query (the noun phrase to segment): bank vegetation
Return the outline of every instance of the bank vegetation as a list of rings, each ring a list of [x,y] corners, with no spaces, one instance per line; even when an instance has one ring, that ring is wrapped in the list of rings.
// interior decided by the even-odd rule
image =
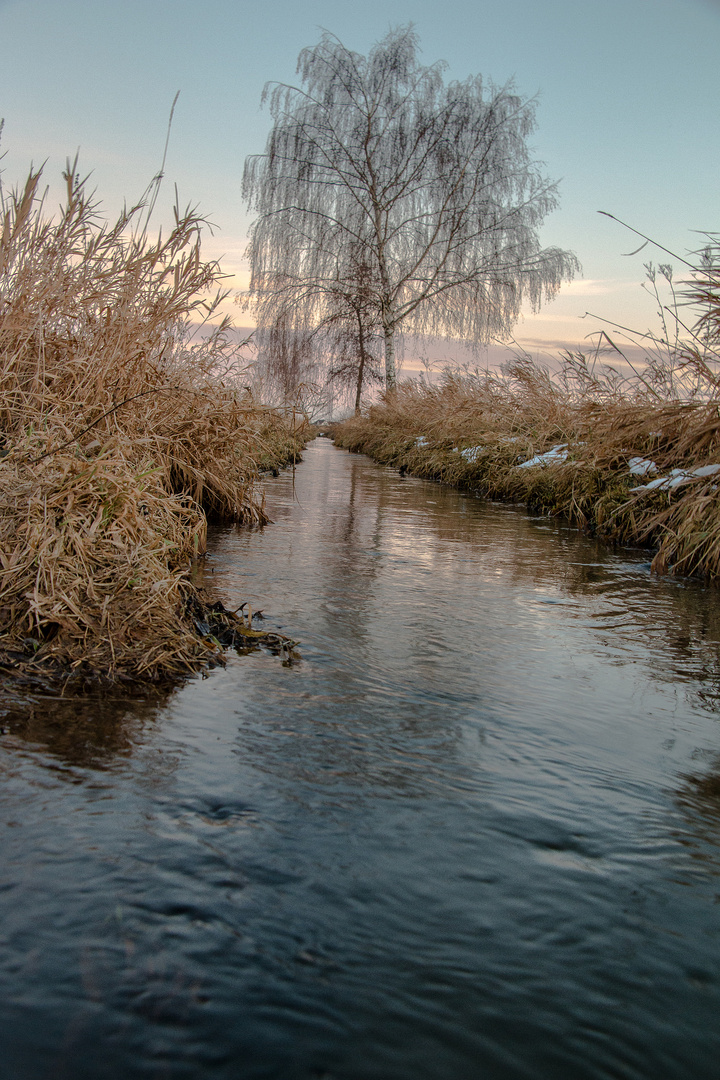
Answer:
[[[713,234],[690,266],[688,279],[675,293],[670,266],[647,267],[653,292],[662,277],[671,290],[672,303],[660,305],[662,333],[637,336],[645,350],[643,364],[628,367],[617,343],[605,334],[619,362],[613,366],[582,354],[566,354],[554,373],[528,356],[518,355],[501,372],[447,371],[438,384],[423,379],[402,383],[394,394],[334,430],[335,443],[417,476],[439,480],[490,498],[522,503],[536,511],[563,516],[582,529],[611,541],[654,548],[654,571],[720,577],[720,244]]]
[[[216,319],[222,281],[217,263],[202,261],[200,246],[203,221],[194,210],[177,208],[168,234],[151,240],[148,226],[154,193],[111,223],[104,221],[75,164],[67,165],[65,206],[52,217],[45,212],[40,173],[32,171],[23,187],[3,194],[0,246],[0,672],[32,682],[82,686],[99,681],[162,681],[199,668],[221,652],[217,634],[211,632],[223,609],[216,602],[212,623],[207,603],[191,583],[191,562],[205,550],[208,521],[263,523],[265,510],[254,494],[259,472],[281,466],[299,454],[304,424],[301,414],[260,408],[248,387],[227,323]],[[205,326],[193,336],[192,324]]]

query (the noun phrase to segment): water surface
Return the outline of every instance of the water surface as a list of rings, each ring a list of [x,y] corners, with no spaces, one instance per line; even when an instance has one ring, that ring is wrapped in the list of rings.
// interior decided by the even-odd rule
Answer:
[[[273,627],[301,640],[302,661],[289,665],[265,653],[239,658],[165,697],[140,703],[4,699],[0,833],[0,1070],[6,1080],[178,1078],[237,1080],[513,1080],[517,1078],[718,1078],[720,998],[720,597],[697,583],[653,579],[646,552],[614,552],[560,524],[393,473],[320,439],[309,447],[301,467],[267,484],[270,527],[216,531],[204,576],[232,608],[247,599]]]

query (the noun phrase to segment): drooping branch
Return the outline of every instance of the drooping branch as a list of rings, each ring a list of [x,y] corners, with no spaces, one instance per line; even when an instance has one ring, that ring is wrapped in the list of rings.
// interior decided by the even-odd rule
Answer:
[[[292,311],[296,327],[308,331],[346,320],[354,327],[356,310],[363,311],[357,344],[358,363],[364,368],[360,339],[380,333],[385,341],[386,388],[394,386],[394,341],[397,330],[463,337],[476,345],[510,332],[526,299],[535,309],[577,271],[573,254],[539,245],[538,227],[557,203],[557,190],[531,158],[526,141],[535,124],[535,103],[518,97],[512,86],[486,86],[480,76],[445,85],[443,63],[424,68],[418,61],[418,39],[410,27],[393,31],[364,57],[347,49],[335,36],[325,33],[316,47],[303,50],[297,63],[301,86],[277,84],[264,91],[274,122],[265,153],[247,160],[243,193],[259,215],[253,226],[249,251],[252,270],[250,289],[264,318]]]

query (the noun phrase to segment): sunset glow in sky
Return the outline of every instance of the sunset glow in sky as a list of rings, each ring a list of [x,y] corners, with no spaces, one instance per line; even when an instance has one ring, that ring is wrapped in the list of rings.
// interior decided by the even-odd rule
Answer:
[[[0,33],[4,57],[0,72],[0,116],[4,116],[2,179],[6,188],[23,180],[30,163],[43,163],[57,202],[61,168],[79,147],[81,170],[89,171],[108,215],[139,197],[160,164],[170,106],[179,89],[158,224],[168,220],[176,183],[181,201],[196,204],[218,227],[204,245],[205,255],[220,258],[231,287],[241,289],[248,283],[244,254],[249,218],[239,194],[244,158],[263,150],[271,118],[259,103],[266,80],[293,82],[298,51],[318,41],[322,27],[334,32],[348,47],[364,53],[394,25],[413,22],[420,37],[423,63],[447,60],[449,80],[480,72],[500,85],[513,77],[521,94],[538,97],[538,125],[532,143],[549,176],[560,181],[560,207],[545,223],[542,241],[574,250],[584,273],[536,316],[528,314],[516,329],[516,339],[531,348],[575,344],[598,327],[584,312],[643,329],[655,324],[653,304],[640,288],[645,260],[666,261],[668,256],[650,248],[626,258],[641,242],[597,211],[607,210],[681,255],[701,244],[696,230],[720,231],[720,0],[502,0],[365,0],[362,4],[333,0],[265,0],[259,5],[240,0],[123,0],[112,5],[90,0],[0,0]]]

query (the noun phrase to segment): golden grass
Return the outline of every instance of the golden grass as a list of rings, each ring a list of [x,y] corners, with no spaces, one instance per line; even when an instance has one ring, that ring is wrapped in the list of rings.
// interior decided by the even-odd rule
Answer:
[[[147,210],[141,203],[106,225],[76,172],[76,163],[68,166],[66,204],[55,219],[46,218],[38,191],[40,173],[31,173],[24,187],[5,196],[0,231],[0,667],[64,674],[80,685],[97,678],[160,680],[198,667],[218,646],[197,632],[190,609],[196,600],[188,571],[191,560],[204,549],[208,519],[256,523],[265,519],[252,491],[260,467],[277,467],[300,450],[304,420],[259,407],[246,387],[225,321],[194,340],[188,333],[189,319],[212,318],[221,299],[219,266],[200,259],[202,220],[194,211],[176,208],[174,226],[166,238],[147,239]]]

